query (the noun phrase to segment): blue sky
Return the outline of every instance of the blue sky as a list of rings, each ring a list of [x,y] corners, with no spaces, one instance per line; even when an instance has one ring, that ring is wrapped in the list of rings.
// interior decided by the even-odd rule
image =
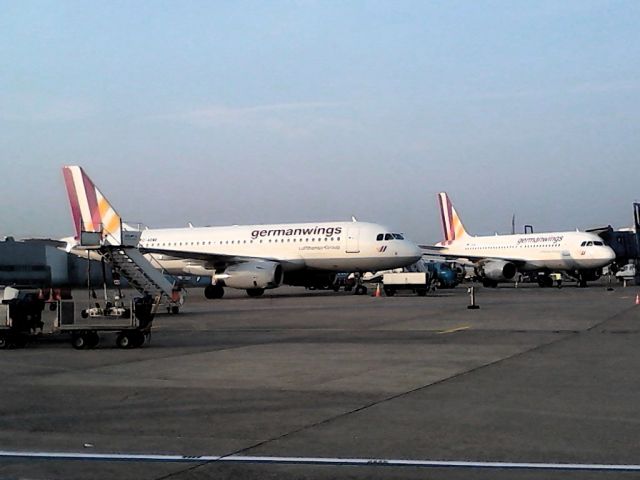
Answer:
[[[640,3],[635,1],[425,1],[139,2],[0,1],[0,164],[3,181],[0,235],[61,237],[73,231],[60,170],[63,164],[82,164],[125,219],[154,226],[213,225],[349,219],[351,215],[389,225],[418,241],[437,241],[441,235],[434,193],[447,190],[470,233],[508,232],[513,212],[519,225],[532,222],[538,231],[630,224],[632,202],[639,200],[640,115]]]

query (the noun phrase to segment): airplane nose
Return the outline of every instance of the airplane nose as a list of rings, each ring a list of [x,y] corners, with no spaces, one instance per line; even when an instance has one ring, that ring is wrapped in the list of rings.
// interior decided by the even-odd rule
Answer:
[[[615,260],[616,256],[616,255],[613,249],[609,247],[605,247],[607,250],[606,254],[606,258],[610,261],[611,261]]]

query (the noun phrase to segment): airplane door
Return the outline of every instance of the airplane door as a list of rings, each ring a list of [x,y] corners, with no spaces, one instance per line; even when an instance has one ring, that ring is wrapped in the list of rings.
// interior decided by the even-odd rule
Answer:
[[[346,253],[360,253],[359,244],[359,227],[350,227],[347,232]]]

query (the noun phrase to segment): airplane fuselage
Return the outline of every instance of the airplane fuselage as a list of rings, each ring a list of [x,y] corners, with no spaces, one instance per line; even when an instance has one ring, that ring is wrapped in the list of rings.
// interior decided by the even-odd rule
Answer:
[[[220,227],[202,227],[159,229],[148,229],[143,231],[140,240],[140,247],[152,250],[162,250],[164,253],[153,253],[153,257],[168,273],[177,274],[210,275],[217,267],[213,264],[201,261],[174,257],[170,252],[193,252],[197,255],[225,255],[233,257],[275,261],[281,264],[285,272],[308,269],[336,272],[366,271],[400,267],[413,263],[422,256],[417,246],[408,240],[395,238],[384,240],[385,235],[392,231],[386,227],[368,222],[327,222],[321,223],[279,224]],[[383,239],[377,240],[382,233]]]
[[[527,271],[544,269],[551,270],[588,270],[602,267],[610,263],[615,257],[613,250],[604,244],[599,236],[585,232],[553,232],[549,233],[484,236],[464,236],[451,242],[440,242],[439,246],[445,247],[441,252],[450,255],[460,255],[460,257],[476,257],[510,259],[520,262],[519,270]]]

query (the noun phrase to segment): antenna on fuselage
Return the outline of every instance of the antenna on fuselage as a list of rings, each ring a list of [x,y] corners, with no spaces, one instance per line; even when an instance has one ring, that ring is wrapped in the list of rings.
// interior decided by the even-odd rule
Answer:
[[[515,230],[515,221],[516,217],[515,212],[512,216],[511,227],[511,234],[514,235],[515,235],[516,231]]]
[[[358,222],[357,218],[356,217],[352,215],[351,218],[352,222]]]

